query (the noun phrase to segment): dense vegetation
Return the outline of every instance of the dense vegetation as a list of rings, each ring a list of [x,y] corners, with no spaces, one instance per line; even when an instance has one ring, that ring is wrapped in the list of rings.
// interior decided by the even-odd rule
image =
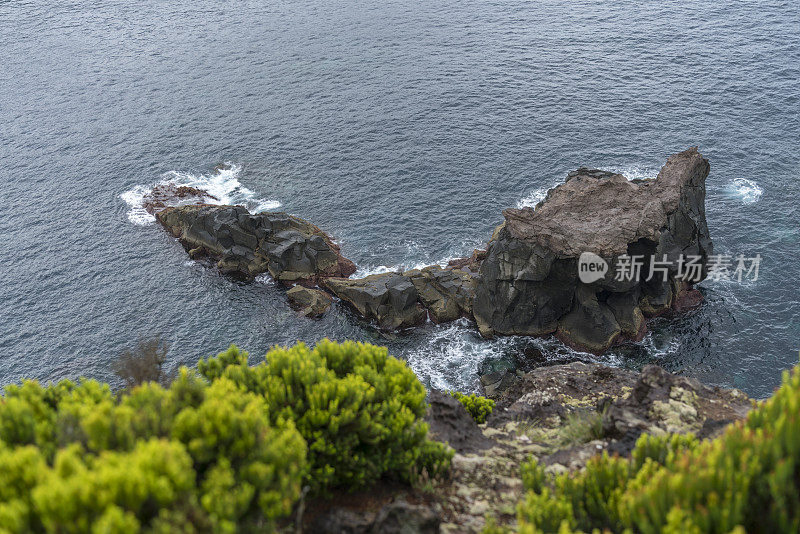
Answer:
[[[0,532],[185,532],[269,530],[279,518],[289,515],[305,486],[318,493],[361,487],[385,476],[406,480],[423,471],[434,475],[448,468],[452,450],[427,439],[427,426],[422,420],[426,405],[424,388],[405,364],[389,356],[385,348],[349,342],[339,344],[324,340],[312,350],[302,344],[271,350],[263,361],[253,367],[236,347],[199,363],[196,370],[183,368],[167,387],[151,381],[118,394],[96,380],[64,381],[44,387],[33,381],[7,387],[0,408]]]
[[[493,400],[474,394],[466,395],[458,391],[454,391],[449,393],[464,406],[467,411],[478,424],[483,424],[488,416],[492,413],[495,403]]]
[[[641,436],[630,459],[601,455],[590,460],[583,472],[550,477],[535,460],[523,467],[523,479],[528,491],[518,510],[519,531],[524,533],[594,531],[682,534],[719,533],[800,533],[800,372],[796,369],[793,374],[785,373],[782,386],[773,397],[753,410],[744,421],[730,426],[719,438],[700,442],[691,436]]]
[[[274,348],[255,366],[248,365],[248,355],[235,347],[199,362],[195,369],[181,368],[166,385],[149,379],[134,354],[127,354],[120,376],[132,369],[147,381],[130,380],[125,391],[114,394],[108,385],[93,380],[63,381],[44,387],[32,380],[7,387],[0,403],[0,532],[116,533],[129,532],[228,532],[269,531],[288,517],[303,494],[322,495],[363,487],[384,477],[409,482],[437,477],[448,469],[453,450],[427,438],[425,390],[408,367],[381,348],[366,344],[323,341],[311,349],[303,344]],[[701,441],[690,435],[641,436],[629,459],[604,454],[591,459],[580,473],[549,474],[534,459],[521,467],[526,494],[518,508],[518,531],[525,533],[551,532],[706,533],[800,533],[800,372],[784,375],[782,388],[715,440]],[[490,414],[494,404],[482,397],[453,394],[480,424]],[[142,352],[160,355],[164,348],[155,343]]]

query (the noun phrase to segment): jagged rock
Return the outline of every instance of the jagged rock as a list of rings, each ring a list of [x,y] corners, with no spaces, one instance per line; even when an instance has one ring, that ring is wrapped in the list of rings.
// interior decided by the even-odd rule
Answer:
[[[374,274],[361,279],[345,279],[331,278],[325,281],[324,286],[352,307],[364,318],[376,321],[381,329],[390,330],[417,325],[424,322],[429,313],[432,320],[439,322],[451,321],[471,314],[471,304],[475,283],[474,275],[459,269],[443,269],[437,265],[404,272]]]
[[[379,328],[390,330],[417,325],[423,322],[426,317],[426,310],[418,301],[418,294],[416,288],[410,279],[399,273],[382,273],[355,280],[336,278],[330,278],[324,281],[323,285],[343,301],[350,305],[364,318],[377,321]]]
[[[418,270],[407,271],[402,274],[409,278],[417,290],[420,301],[428,310],[432,320],[436,322],[447,322],[466,316],[471,316],[472,310],[472,301],[476,280],[473,275],[463,269],[444,269],[439,266],[431,266]]]
[[[291,305],[307,317],[318,317],[322,315],[329,309],[332,302],[331,296],[322,291],[297,285],[287,291],[287,296]]]
[[[461,403],[451,396],[440,391],[431,390],[428,401],[429,407],[425,419],[429,426],[429,434],[432,439],[447,443],[455,450],[460,453],[475,452],[486,448],[491,445],[490,441],[484,437],[474,420]]]
[[[448,268],[461,269],[474,272],[478,272],[481,262],[485,259],[487,250],[475,249],[472,255],[468,257],[454,259],[449,261],[447,265]]]
[[[644,331],[644,316],[657,316],[679,305],[677,286],[688,295],[692,286],[676,279],[679,256],[700,256],[702,268],[692,282],[700,282],[706,275],[706,259],[713,251],[705,217],[705,182],[709,169],[708,162],[693,148],[670,157],[655,180],[628,180],[623,175],[583,168],[569,174],[565,182],[548,192],[547,196],[536,208],[508,209],[504,211],[505,221],[495,232],[480,268],[473,306],[474,316],[482,335],[543,335],[553,333],[572,347],[600,353],[622,338],[640,338]],[[586,285],[578,278],[578,259],[583,252],[591,252],[605,260],[610,267],[603,277]],[[643,255],[640,280],[620,281],[615,279],[614,267],[622,255]],[[648,283],[651,256],[669,262],[667,282],[662,281],[658,274]],[[682,309],[687,301],[696,301],[698,294],[680,300]]]
[[[715,436],[724,426],[744,417],[752,406],[751,401],[739,390],[705,386],[695,379],[674,375],[657,366],[651,365],[643,369],[632,389],[630,395],[606,406],[603,418],[603,431],[605,435],[618,441],[614,451],[627,452],[642,432],[654,434],[691,432],[702,438]]]
[[[480,380],[481,384],[483,387],[485,396],[491,399],[497,399],[502,393],[504,391],[510,387],[518,380],[518,376],[506,369],[497,371],[481,375]]]
[[[218,201],[218,198],[203,190],[188,186],[182,186],[172,183],[163,183],[156,185],[148,192],[143,197],[142,201],[143,207],[148,213],[153,214],[169,206],[174,206],[182,204],[193,204],[204,203],[211,200]]]
[[[355,271],[355,265],[340,255],[338,246],[318,227],[302,219],[280,212],[252,214],[243,206],[214,206],[201,204],[165,208],[156,214],[158,221],[174,235],[194,257],[206,256],[217,260],[217,266],[221,272],[239,274],[249,278],[268,271],[276,280],[289,284],[294,283],[312,285],[327,277],[348,276]]]
[[[368,515],[344,508],[334,508],[324,513],[316,516],[310,526],[309,532],[321,534],[366,534],[370,529],[372,525],[372,518]]]

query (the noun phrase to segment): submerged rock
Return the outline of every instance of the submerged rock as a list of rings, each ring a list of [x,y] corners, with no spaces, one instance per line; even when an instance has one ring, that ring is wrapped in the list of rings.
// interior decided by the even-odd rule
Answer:
[[[287,291],[287,297],[291,305],[301,313],[307,317],[319,317],[325,313],[330,307],[332,302],[331,296],[325,292],[317,289],[308,288],[298,285]]]
[[[339,247],[318,227],[302,219],[280,212],[252,214],[243,206],[216,206],[199,204],[165,208],[156,214],[157,220],[181,242],[193,258],[206,257],[213,258],[220,271],[250,277],[267,272],[275,279],[287,284],[296,283],[314,285],[324,278],[336,276],[348,276],[355,271],[355,265],[340,254]]]
[[[496,231],[481,265],[473,306],[474,317],[483,336],[556,334],[565,344],[599,354],[622,338],[640,339],[644,332],[644,317],[660,315],[674,306],[684,308],[686,303],[696,303],[699,295],[691,286],[705,278],[707,258],[713,252],[705,215],[705,180],[709,171],[709,163],[693,148],[670,157],[655,180],[630,180],[619,174],[582,168],[569,174],[564,184],[552,189],[536,208],[508,209],[504,211],[505,221]],[[607,264],[608,270],[597,280],[585,284],[578,278],[579,259],[583,253],[591,253]],[[626,257],[641,257],[641,277],[618,281],[614,267],[624,263]],[[688,281],[678,278],[679,258],[698,257],[699,268]],[[666,281],[659,270],[649,282],[651,259],[666,260]]]

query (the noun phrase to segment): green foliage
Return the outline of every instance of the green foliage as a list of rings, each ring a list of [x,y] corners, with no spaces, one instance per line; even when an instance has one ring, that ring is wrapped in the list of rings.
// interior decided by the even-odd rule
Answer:
[[[247,355],[234,348],[198,364],[198,371],[182,368],[167,387],[150,380],[115,395],[108,385],[93,380],[67,381],[44,387],[33,381],[7,387],[0,403],[0,532],[151,532],[155,533],[273,531],[277,520],[290,514],[306,483],[322,491],[336,487],[353,488],[389,474],[409,481],[414,472],[435,476],[448,470],[452,449],[427,439],[427,425],[421,420],[426,409],[424,388],[404,363],[388,356],[387,350],[365,344],[322,342],[311,351],[305,345],[271,350],[265,361],[252,368],[247,365]]]
[[[753,410],[744,421],[732,425],[717,439],[701,442],[691,435],[640,436],[629,460],[603,454],[590,460],[583,472],[547,477],[535,461],[523,466],[523,481],[529,491],[518,509],[520,532],[590,531],[598,528],[612,532],[667,533],[740,533],[749,532],[800,533],[800,371],[792,374],[785,373],[782,386],[773,397]]]
[[[265,360],[251,367],[246,354],[233,347],[217,356],[198,363],[198,369],[209,380],[225,378],[247,391],[263,397],[270,410],[270,422],[292,421],[308,444],[310,467],[307,481],[316,491],[326,492],[335,487],[354,488],[366,485],[385,475],[393,475],[408,481],[414,472],[424,467],[432,477],[448,469],[452,452],[441,444],[427,440],[428,427],[422,420],[426,409],[424,388],[410,369],[402,362],[389,356],[386,348],[360,343],[323,340],[312,349],[301,343],[289,348],[276,347],[267,354]]]
[[[457,391],[454,391],[449,393],[465,407],[467,411],[478,424],[483,424],[492,412],[495,405],[495,401],[474,394],[466,395]]]
[[[92,529],[131,532],[150,527],[173,532],[175,517],[200,531],[233,532],[238,524],[257,518],[268,522],[289,513],[301,490],[302,480],[307,469],[306,444],[290,422],[271,425],[264,398],[243,391],[227,379],[208,382],[186,368],[168,389],[151,382],[115,397],[108,386],[95,381],[65,382],[44,388],[33,382],[8,387],[0,408],[0,434],[3,446],[0,450],[0,485],[0,529],[12,531],[87,532]]]

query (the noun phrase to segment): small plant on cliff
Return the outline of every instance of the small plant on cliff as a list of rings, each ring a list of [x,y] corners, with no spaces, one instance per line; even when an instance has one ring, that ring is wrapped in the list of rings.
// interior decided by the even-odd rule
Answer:
[[[558,431],[558,442],[564,446],[576,445],[603,438],[603,429],[602,425],[603,413],[596,411],[581,409],[567,415]]]
[[[495,404],[493,400],[473,394],[467,395],[457,391],[454,391],[449,394],[460,402],[475,421],[479,424],[483,424],[492,412]]]
[[[128,389],[150,381],[165,384],[169,380],[164,370],[169,345],[158,336],[152,338],[139,340],[135,348],[123,351],[112,365],[113,371],[125,384]]]
[[[773,397],[752,410],[745,420],[732,425],[717,439],[701,442],[690,435],[640,436],[629,460],[602,454],[590,460],[582,472],[548,477],[535,461],[523,466],[522,473],[528,492],[518,509],[519,532],[589,532],[597,528],[613,532],[669,533],[793,533],[800,532],[800,372],[797,367],[792,375],[785,371],[782,386]]]

